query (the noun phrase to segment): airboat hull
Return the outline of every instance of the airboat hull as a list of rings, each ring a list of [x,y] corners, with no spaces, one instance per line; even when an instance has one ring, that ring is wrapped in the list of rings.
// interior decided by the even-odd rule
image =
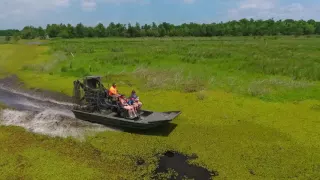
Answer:
[[[93,123],[102,124],[102,125],[115,127],[129,129],[137,129],[144,130],[153,128],[169,123],[174,119],[182,113],[179,111],[157,112],[148,111],[144,110],[141,111],[141,119],[128,119],[120,117],[117,113],[113,112],[105,113],[90,113],[82,111],[76,110],[72,110],[76,118],[82,120],[87,121]]]

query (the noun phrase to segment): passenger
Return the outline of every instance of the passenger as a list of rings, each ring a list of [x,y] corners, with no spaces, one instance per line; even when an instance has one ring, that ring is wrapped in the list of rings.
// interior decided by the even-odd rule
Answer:
[[[119,99],[120,103],[121,106],[127,110],[128,110],[129,117],[131,118],[136,117],[136,115],[134,107],[128,104],[124,96],[125,95],[120,95]]]
[[[135,90],[133,90],[130,97],[129,104],[134,106],[135,110],[137,110],[141,108],[142,106],[142,104],[139,100],[139,98],[136,93]]]

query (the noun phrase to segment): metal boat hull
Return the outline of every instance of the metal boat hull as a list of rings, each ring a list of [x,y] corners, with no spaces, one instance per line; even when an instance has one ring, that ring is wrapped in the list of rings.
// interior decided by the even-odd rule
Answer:
[[[180,113],[180,111],[161,112],[143,111],[142,112],[142,116],[141,114],[142,119],[136,120],[132,120],[123,118],[118,116],[117,113],[113,112],[104,114],[96,113],[90,113],[77,110],[72,110],[74,114],[77,119],[83,120],[94,123],[101,124],[107,126],[129,129],[138,129],[142,130],[154,128],[168,123],[178,116]]]

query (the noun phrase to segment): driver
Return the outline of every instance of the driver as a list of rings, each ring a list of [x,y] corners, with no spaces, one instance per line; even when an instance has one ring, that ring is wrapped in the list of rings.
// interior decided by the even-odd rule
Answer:
[[[119,96],[117,88],[116,83],[113,83],[109,90],[109,97],[110,95],[113,99],[114,100],[118,99],[116,98],[119,97]]]

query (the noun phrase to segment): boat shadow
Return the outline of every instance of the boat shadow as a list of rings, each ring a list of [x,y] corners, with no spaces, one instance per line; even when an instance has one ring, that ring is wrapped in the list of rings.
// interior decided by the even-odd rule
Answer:
[[[166,137],[170,135],[175,129],[177,126],[177,124],[173,123],[169,123],[157,127],[145,130],[141,130],[127,129],[123,129],[124,132],[138,134],[142,135],[155,136],[162,136]]]

